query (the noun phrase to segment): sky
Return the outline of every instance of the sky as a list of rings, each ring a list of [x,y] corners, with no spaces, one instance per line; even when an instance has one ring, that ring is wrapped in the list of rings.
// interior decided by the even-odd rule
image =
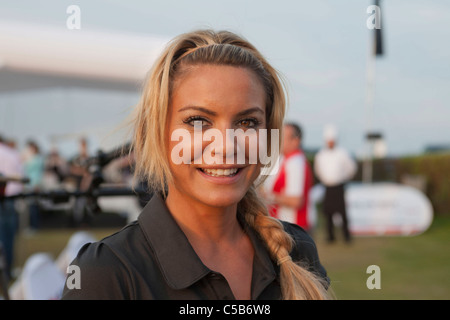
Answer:
[[[368,129],[382,133],[387,147],[387,153],[392,156],[421,153],[427,145],[450,144],[450,0],[381,0],[381,22],[385,55],[376,59],[374,101],[373,112],[369,113],[366,106],[366,84],[368,55],[372,31],[367,28],[366,22],[370,15],[366,11],[372,0],[277,0],[244,1],[168,0],[164,1],[134,0],[123,1],[113,0],[68,1],[64,0],[30,1],[18,0],[12,1],[0,0],[0,20],[65,27],[67,17],[66,8],[74,3],[81,8],[81,30],[99,30],[144,35],[157,35],[168,39],[185,32],[200,28],[227,29],[242,35],[255,45],[286,80],[289,98],[289,105],[286,119],[300,123],[304,130],[304,148],[316,149],[323,145],[322,132],[325,125],[332,122],[338,129],[340,144],[359,157],[366,151],[364,136]],[[119,126],[138,99],[140,92],[121,92],[75,88],[63,89],[57,87],[26,92],[0,93],[0,134],[6,131],[20,142],[29,137],[35,137],[47,148],[50,135],[102,132],[106,136],[110,129]],[[90,149],[99,147],[103,140],[96,135]],[[65,152],[74,152],[73,142]]]

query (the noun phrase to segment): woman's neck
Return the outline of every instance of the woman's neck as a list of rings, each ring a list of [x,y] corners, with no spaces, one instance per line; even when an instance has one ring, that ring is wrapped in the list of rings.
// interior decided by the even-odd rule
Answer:
[[[166,200],[166,205],[179,226],[186,235],[190,241],[206,241],[212,244],[217,244],[224,241],[231,241],[237,238],[236,236],[242,234],[243,231],[237,219],[237,204],[225,207],[216,207],[207,205],[181,193],[170,188]]]
[[[171,190],[169,186],[169,191],[166,200],[166,205],[174,218],[186,236],[195,251],[205,266],[223,275],[228,282],[233,293],[237,299],[251,299],[251,283],[253,268],[254,249],[248,236],[241,227],[237,218],[237,204],[225,207],[219,207],[209,206],[199,201],[177,191]]]

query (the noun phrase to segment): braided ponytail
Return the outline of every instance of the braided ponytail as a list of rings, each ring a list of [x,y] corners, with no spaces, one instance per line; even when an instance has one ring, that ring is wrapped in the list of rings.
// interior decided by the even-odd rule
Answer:
[[[266,208],[259,198],[253,185],[239,204],[238,209],[239,213],[244,215],[245,220],[251,227],[255,229],[264,241],[273,261],[276,261],[280,267],[280,280],[283,300],[292,300],[313,299],[315,300],[328,299],[329,297],[322,279],[293,261],[289,254],[293,248],[294,242],[291,236],[285,231],[281,222],[276,219],[269,216]]]

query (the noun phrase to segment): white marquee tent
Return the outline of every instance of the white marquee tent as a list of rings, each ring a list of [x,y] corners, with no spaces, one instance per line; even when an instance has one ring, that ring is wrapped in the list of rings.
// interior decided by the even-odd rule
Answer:
[[[62,146],[63,151],[68,148],[67,155],[75,152],[73,140],[80,136],[89,136],[92,140],[92,151],[100,147],[104,149],[115,147],[116,141],[99,143],[124,116],[121,112],[135,103],[140,91],[143,79],[168,39],[158,35],[136,34],[83,28],[71,30],[65,24],[57,25],[30,24],[20,22],[0,21],[0,134],[9,135],[20,144],[30,137],[37,139],[43,145],[70,141],[71,147]]]
[[[107,88],[125,90],[135,90],[142,80],[167,40],[161,36],[126,34],[109,31],[77,30],[70,30],[65,25],[57,26],[34,25],[12,22],[0,22],[0,92],[31,89],[55,86],[74,86]]]

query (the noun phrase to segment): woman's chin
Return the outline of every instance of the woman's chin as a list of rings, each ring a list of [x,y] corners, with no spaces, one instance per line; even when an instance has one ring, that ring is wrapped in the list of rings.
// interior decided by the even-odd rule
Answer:
[[[219,192],[209,191],[211,192],[206,191],[206,193],[200,197],[200,201],[206,205],[213,207],[228,207],[236,205],[240,200],[244,197],[245,193],[239,192]]]

